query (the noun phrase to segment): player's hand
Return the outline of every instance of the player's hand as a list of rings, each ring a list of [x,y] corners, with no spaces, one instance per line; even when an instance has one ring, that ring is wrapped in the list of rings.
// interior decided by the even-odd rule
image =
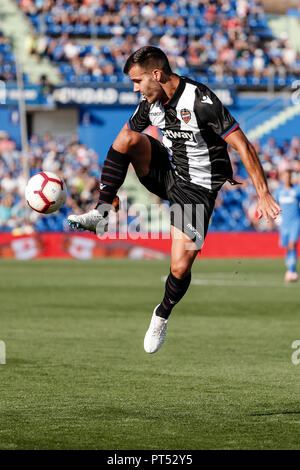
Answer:
[[[280,214],[281,210],[281,208],[269,192],[268,192],[263,195],[259,196],[258,200],[257,209],[258,218],[261,219],[262,217],[268,222],[272,219],[276,219],[279,214]]]

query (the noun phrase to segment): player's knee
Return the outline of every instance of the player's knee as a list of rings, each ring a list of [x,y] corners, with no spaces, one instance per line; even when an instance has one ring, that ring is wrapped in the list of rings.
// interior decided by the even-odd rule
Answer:
[[[185,262],[180,261],[176,261],[171,263],[171,271],[174,276],[178,279],[183,279],[189,275],[190,271],[190,266],[185,263]]]
[[[127,152],[138,143],[140,137],[138,133],[133,131],[130,129],[122,129],[113,145],[115,149],[125,153]],[[118,149],[119,145],[121,148],[121,150]]]

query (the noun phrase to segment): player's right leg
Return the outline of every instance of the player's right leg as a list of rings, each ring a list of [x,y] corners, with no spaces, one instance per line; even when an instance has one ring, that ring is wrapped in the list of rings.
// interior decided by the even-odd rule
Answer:
[[[132,163],[139,178],[147,175],[149,171],[151,159],[151,145],[147,136],[136,132],[129,129],[124,126],[113,143],[109,150],[103,165],[99,187],[100,191],[99,196],[99,200],[96,208],[84,214],[80,215],[71,214],[68,218],[70,225],[75,228],[80,228],[101,234],[107,230],[108,222],[108,215],[116,196],[118,190],[122,185],[126,176],[129,164]]]

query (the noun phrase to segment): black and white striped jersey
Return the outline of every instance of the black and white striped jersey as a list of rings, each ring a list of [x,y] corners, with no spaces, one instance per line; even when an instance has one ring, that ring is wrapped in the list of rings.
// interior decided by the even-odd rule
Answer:
[[[232,178],[232,169],[224,138],[237,129],[239,125],[213,92],[203,84],[191,80],[185,77],[180,77],[180,82],[173,96],[164,104],[158,101],[150,105],[145,99],[141,101],[135,112],[129,120],[128,125],[131,130],[141,132],[150,125],[157,126],[163,134],[162,143],[169,151],[170,161],[176,175],[188,182],[210,189],[219,189],[226,180]]]

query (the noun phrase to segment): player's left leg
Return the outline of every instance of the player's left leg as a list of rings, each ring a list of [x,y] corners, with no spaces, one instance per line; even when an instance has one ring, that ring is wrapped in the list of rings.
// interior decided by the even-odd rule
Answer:
[[[296,267],[297,261],[297,243],[293,241],[290,241],[287,246],[286,251],[286,255],[285,259],[287,268],[287,271],[285,275],[285,281],[288,282],[293,282],[297,280],[298,280],[298,275]]]
[[[124,182],[127,172],[129,164],[132,163],[139,178],[144,177],[149,173],[151,160],[152,148],[149,138],[145,135],[131,130],[124,127],[119,133],[109,150],[103,165],[99,185],[99,199],[96,208],[84,214],[78,215],[74,214],[68,215],[68,220],[71,226],[75,228],[80,228],[101,234],[108,229],[108,214],[112,207],[117,204],[116,197],[117,192]]]
[[[287,269],[285,276],[285,282],[293,282],[298,280],[298,275],[296,267],[297,261],[297,242],[299,237],[300,229],[300,225],[299,221],[295,220],[287,227],[283,227],[281,235],[281,242],[282,246],[284,246],[286,250],[285,261]]]
[[[177,303],[183,298],[189,287],[191,280],[191,268],[199,249],[191,239],[177,228],[171,225],[172,248],[171,251],[171,269],[166,281],[164,297],[162,301],[154,310],[148,331],[146,333],[144,340],[144,350],[149,353],[154,353],[159,350],[165,340],[168,320],[172,310]]]

